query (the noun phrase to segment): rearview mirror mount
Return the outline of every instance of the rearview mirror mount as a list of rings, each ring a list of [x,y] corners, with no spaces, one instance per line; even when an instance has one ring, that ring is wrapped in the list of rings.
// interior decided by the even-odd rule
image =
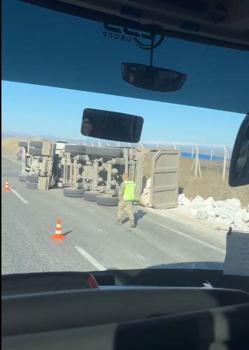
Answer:
[[[233,150],[229,174],[229,185],[232,187],[247,185],[249,184],[249,114],[247,114],[241,125],[236,138]]]
[[[83,111],[83,115],[81,129],[81,134],[85,136],[90,136],[90,137],[108,140],[115,141],[131,143],[136,143],[140,141],[141,134],[143,125],[143,117],[137,116],[121,113],[87,108]]]

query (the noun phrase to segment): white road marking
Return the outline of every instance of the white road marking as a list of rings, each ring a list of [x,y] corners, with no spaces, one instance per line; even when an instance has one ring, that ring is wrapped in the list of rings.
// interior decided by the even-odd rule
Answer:
[[[13,159],[8,156],[4,155],[2,155],[4,159],[5,158],[16,164],[18,164],[20,167],[22,165],[21,162],[18,161]]]
[[[89,262],[95,267],[99,270],[101,271],[105,271],[107,269],[101,264],[92,256],[85,250],[82,248],[78,246],[75,246],[76,250]]]
[[[11,191],[25,204],[28,204],[28,201],[22,197],[19,193],[10,186],[11,187]],[[8,156],[4,155],[1,155],[5,158],[16,164],[19,164],[17,165],[21,166],[21,163],[16,160],[13,159]]]
[[[217,251],[223,254],[225,253],[225,250],[217,247],[213,245],[203,241],[197,238],[191,236],[187,234],[175,229],[168,226],[160,223],[158,222],[155,223],[155,222],[147,217],[146,216],[146,220],[150,221],[150,222],[162,227],[166,229],[174,232],[179,235],[195,242],[199,244],[201,244],[207,247]]]
[[[28,204],[28,201],[21,196],[18,192],[11,187],[11,192],[13,192],[24,204]]]

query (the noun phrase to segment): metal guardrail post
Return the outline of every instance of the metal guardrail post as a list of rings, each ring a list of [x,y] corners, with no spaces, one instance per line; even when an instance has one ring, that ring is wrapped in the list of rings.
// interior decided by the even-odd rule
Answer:
[[[200,177],[203,175],[201,175],[201,171],[199,157],[199,148],[197,144],[195,146],[196,150],[195,159],[195,166],[194,177],[197,177],[198,176],[198,172]]]
[[[223,167],[223,171],[222,175],[223,181],[226,177],[226,173],[227,159],[228,152],[226,147],[224,145],[224,154]]]
[[[194,146],[192,146],[191,157],[192,159],[194,156]]]
[[[210,160],[214,159],[213,158],[213,149],[212,147],[210,154]]]
[[[195,156],[195,164],[194,177],[197,177],[197,161],[199,156],[198,153],[198,147],[199,146],[195,145],[195,151],[196,149]]]

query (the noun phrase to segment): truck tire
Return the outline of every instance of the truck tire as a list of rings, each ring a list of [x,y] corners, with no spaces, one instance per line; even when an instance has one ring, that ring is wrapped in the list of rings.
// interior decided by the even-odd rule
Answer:
[[[116,158],[123,157],[123,153],[122,149],[118,148],[113,148],[89,147],[85,147],[85,151],[87,155],[92,156],[103,157],[113,159],[111,158]]]
[[[31,147],[38,148],[42,148],[43,146],[43,142],[41,141],[29,141],[29,146]]]
[[[96,202],[98,205],[107,206],[117,206],[119,201],[118,197],[114,197],[106,195],[97,195],[96,198]]]
[[[20,147],[24,147],[26,150],[28,146],[28,142],[26,141],[19,141],[18,146]]]
[[[26,187],[29,189],[38,189],[38,183],[32,182],[27,181],[26,183]]]
[[[42,148],[34,147],[29,147],[28,151],[29,155],[35,156],[39,156],[42,155]]]
[[[30,182],[34,183],[38,183],[38,175],[27,175],[26,178],[27,181]]]
[[[64,188],[63,191],[63,193],[65,197],[76,198],[82,198],[84,195],[84,190],[82,189],[68,188]]]
[[[20,174],[19,177],[19,181],[24,182],[28,181],[27,180],[27,175]]]
[[[64,150],[65,153],[71,153],[75,154],[80,155],[86,154],[86,150],[85,152],[86,147],[83,145],[74,145],[66,144]]]
[[[84,199],[88,201],[95,202],[96,202],[96,197],[98,193],[99,195],[99,192],[95,192],[91,191],[88,192],[87,190],[84,195]]]

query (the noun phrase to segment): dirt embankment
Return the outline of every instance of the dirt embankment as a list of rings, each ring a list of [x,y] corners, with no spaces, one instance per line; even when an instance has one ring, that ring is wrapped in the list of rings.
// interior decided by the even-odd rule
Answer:
[[[3,138],[2,141],[2,153],[10,155],[15,157],[17,153],[18,149],[18,142],[21,140],[17,138]]]
[[[224,200],[230,198],[238,198],[241,202],[242,206],[246,206],[249,205],[249,186],[235,187],[230,187],[228,184],[228,172],[226,175],[226,179],[222,180],[222,164],[218,165],[216,162],[208,161],[200,161],[202,177],[194,177],[194,173],[192,167],[193,163],[193,159],[187,159],[181,158],[180,161],[179,187],[182,188],[185,194],[189,199],[193,198],[198,195],[206,199],[211,196],[216,200]]]
[[[45,139],[32,137],[28,138],[15,138],[10,137],[6,138],[2,138],[2,142],[1,140],[2,146],[2,153],[10,155],[16,157],[19,147],[18,145],[19,141],[33,140],[34,141],[48,141]]]

